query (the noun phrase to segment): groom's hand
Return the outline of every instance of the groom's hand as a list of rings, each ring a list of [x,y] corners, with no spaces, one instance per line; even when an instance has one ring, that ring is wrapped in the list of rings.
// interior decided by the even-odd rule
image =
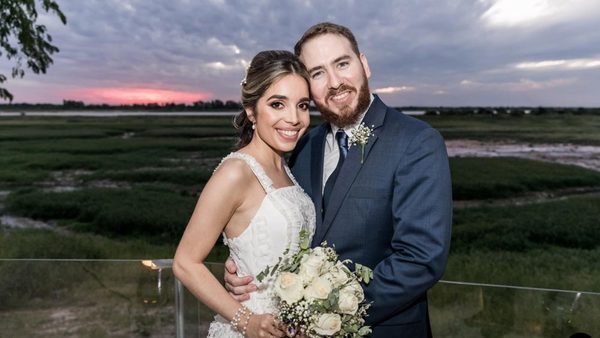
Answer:
[[[254,277],[250,276],[239,277],[236,275],[237,267],[231,258],[228,258],[225,263],[224,279],[225,283],[225,287],[229,292],[232,296],[232,297],[238,301],[244,301],[250,299],[250,293],[257,290],[257,286],[251,283]]]

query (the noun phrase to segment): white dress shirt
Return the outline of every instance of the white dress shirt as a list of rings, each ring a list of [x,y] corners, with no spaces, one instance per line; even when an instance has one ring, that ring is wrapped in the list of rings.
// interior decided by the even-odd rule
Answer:
[[[331,130],[326,136],[324,152],[323,170],[322,193],[329,177],[335,169],[339,160],[339,147],[336,139],[334,135],[340,128],[330,123]],[[357,123],[353,125],[344,128],[344,132],[348,135],[349,139],[351,138],[353,129],[361,123],[365,115],[368,110],[374,99],[374,97],[371,93],[370,97],[370,101],[369,105],[366,110],[362,113]]]

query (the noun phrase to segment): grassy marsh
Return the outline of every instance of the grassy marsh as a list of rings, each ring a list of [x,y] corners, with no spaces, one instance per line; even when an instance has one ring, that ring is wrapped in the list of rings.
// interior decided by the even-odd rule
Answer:
[[[0,190],[10,192],[2,203],[7,213],[53,222],[60,231],[33,235],[24,230],[4,227],[2,236],[12,236],[21,240],[3,240],[2,257],[105,257],[112,252],[116,257],[171,256],[201,189],[220,159],[231,151],[235,138],[230,117],[122,117],[100,118],[72,117],[11,117],[0,119]],[[445,278],[529,284],[537,280],[548,285],[574,266],[586,266],[598,253],[593,240],[600,237],[594,229],[597,222],[599,199],[595,196],[583,196],[522,206],[493,206],[456,209],[451,257]],[[579,167],[515,158],[451,158],[454,196],[456,200],[496,200],[559,192],[565,189],[600,188],[600,173]],[[600,144],[600,116],[426,116],[422,117],[442,132],[447,139],[465,139],[530,142]],[[561,287],[591,287],[584,278],[575,278],[559,283]],[[49,248],[66,236],[86,244]],[[517,278],[533,261],[540,271],[529,278]],[[506,269],[499,272],[491,262],[491,257],[506,257]],[[213,257],[220,259],[226,254],[226,249],[218,244]],[[552,257],[572,256],[574,251],[581,264]],[[39,239],[30,245],[24,240],[28,236]],[[88,238],[103,238],[91,245]],[[117,249],[130,245],[132,250]]]

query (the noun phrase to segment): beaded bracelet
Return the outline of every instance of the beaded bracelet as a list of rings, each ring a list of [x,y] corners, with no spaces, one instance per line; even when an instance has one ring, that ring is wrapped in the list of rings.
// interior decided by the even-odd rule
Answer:
[[[246,336],[246,332],[248,324],[250,319],[253,314],[253,312],[252,311],[248,311],[246,314],[246,319],[245,317],[244,326],[243,324],[241,332],[244,337]]]
[[[246,313],[247,312],[251,312],[243,305],[239,307],[235,313],[231,321],[231,323],[232,327],[236,330],[239,330],[238,326],[240,322],[240,320]]]

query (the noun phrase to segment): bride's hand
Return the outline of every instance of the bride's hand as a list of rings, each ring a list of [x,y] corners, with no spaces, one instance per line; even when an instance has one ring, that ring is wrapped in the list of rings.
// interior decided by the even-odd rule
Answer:
[[[250,293],[257,290],[256,284],[251,284],[253,277],[251,276],[238,277],[236,274],[237,268],[230,256],[225,262],[224,277],[225,287],[233,298],[240,302],[250,299]]]
[[[248,322],[246,329],[246,336],[252,338],[275,337],[286,337],[285,333],[280,329],[280,325],[271,314],[252,314]]]

